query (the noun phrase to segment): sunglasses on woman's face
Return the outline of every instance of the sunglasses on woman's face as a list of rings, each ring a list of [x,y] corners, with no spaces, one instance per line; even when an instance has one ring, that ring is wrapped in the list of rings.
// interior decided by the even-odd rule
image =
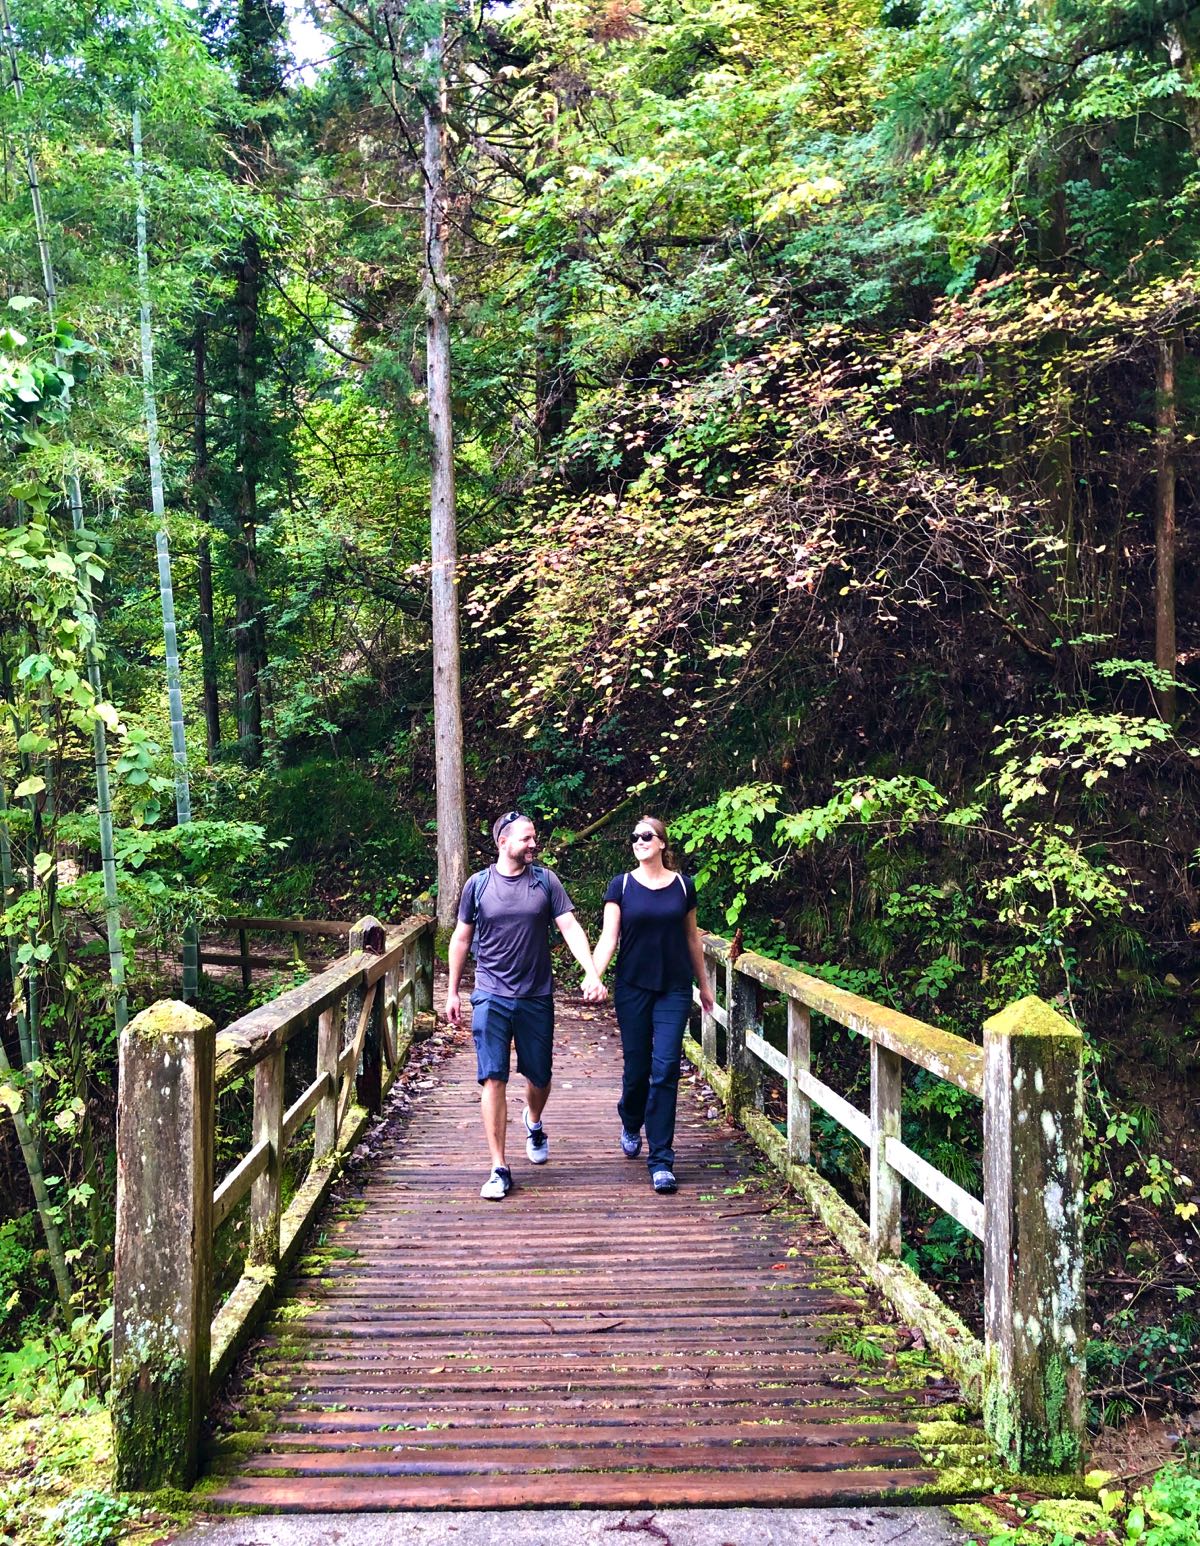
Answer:
[[[632,843],[648,842],[657,837],[658,834],[651,830],[639,830],[633,832],[631,838]]]

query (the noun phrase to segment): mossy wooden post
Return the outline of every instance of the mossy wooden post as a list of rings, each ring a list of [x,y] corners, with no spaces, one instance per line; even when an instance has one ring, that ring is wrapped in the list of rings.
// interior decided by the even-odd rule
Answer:
[[[701,1011],[701,1044],[704,1055],[715,1064],[717,1060],[717,1035],[718,1023],[715,1016]],[[704,959],[704,971],[707,990],[715,1003],[717,995],[717,969],[716,962],[706,955]]]
[[[265,1142],[269,1146],[266,1168],[251,1185],[249,1264],[255,1267],[273,1269],[278,1265],[280,1246],[280,1200],[282,1133],[284,1105],[284,1047],[279,1047],[256,1065],[254,1072],[254,1094],[252,1146]]]
[[[381,1027],[385,984],[381,981],[377,984],[369,1020],[365,1034],[356,1082],[356,1099],[368,1113],[377,1114],[382,1110],[382,1042]],[[383,924],[371,915],[355,922],[349,937],[350,952],[376,957],[384,952],[386,938]],[[347,1019],[352,1032],[356,1032],[368,990],[355,986],[347,996]]]
[[[416,957],[413,992],[413,1015],[433,1012],[433,987],[435,940],[435,929],[432,924],[421,933],[416,943]]]
[[[339,1067],[343,1021],[341,1004],[334,1004],[320,1013],[318,1021],[316,1074],[325,1073],[328,1077],[326,1088],[315,1109],[314,1118],[314,1160],[322,1160],[335,1149],[337,1134],[337,1115],[340,1092]]]
[[[789,997],[787,1003],[787,1042],[788,1064],[787,1097],[787,1135],[788,1159],[791,1164],[809,1164],[811,1160],[811,1102],[800,1086],[800,1076],[811,1072],[811,1015],[808,1007]]]
[[[746,1031],[761,1033],[758,985],[753,979],[738,971],[731,964],[729,978],[732,985],[728,994],[727,1061],[729,1076],[728,1113],[731,1120],[738,1121],[744,1108],[758,1109],[760,1081],[758,1061],[746,1047]]]
[[[899,1257],[901,1244],[901,1177],[888,1161],[886,1151],[887,1138],[901,1136],[901,1096],[903,1059],[897,1054],[872,1040],[870,1052],[871,1086],[870,1131],[870,1234],[872,1250],[878,1258],[893,1259]]]
[[[212,1308],[212,1215],[214,1180],[214,1027],[212,1021],[181,1001],[161,1001],[133,1017],[120,1036],[112,1396],[117,1485],[122,1489],[147,1490],[164,1485],[190,1486],[196,1475],[202,1422],[207,1406]]]
[[[1028,996],[984,1023],[985,1309],[985,1425],[1002,1456],[1015,1469],[1027,1472],[1078,1470],[1083,1458],[1085,1321],[1082,1214],[1082,1038],[1079,1031],[1038,998]]]

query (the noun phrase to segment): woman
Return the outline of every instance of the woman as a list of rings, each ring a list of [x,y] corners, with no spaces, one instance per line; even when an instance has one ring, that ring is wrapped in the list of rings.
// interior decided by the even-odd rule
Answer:
[[[604,973],[619,943],[614,1001],[621,1036],[624,1062],[622,1097],[617,1109],[623,1125],[619,1144],[627,1157],[635,1157],[642,1149],[641,1128],[645,1126],[651,1182],[657,1194],[676,1191],[673,1147],[680,1059],[695,979],[700,985],[701,1006],[710,1013],[714,1003],[706,985],[702,946],[696,920],[696,894],[693,880],[672,868],[667,829],[658,818],[643,816],[636,824],[631,837],[637,869],[613,878],[606,892],[603,928],[594,956],[597,972]]]

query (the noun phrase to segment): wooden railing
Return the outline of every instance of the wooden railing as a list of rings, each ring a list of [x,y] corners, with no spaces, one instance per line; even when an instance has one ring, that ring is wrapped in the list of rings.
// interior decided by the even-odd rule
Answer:
[[[431,1029],[434,920],[419,916],[390,931],[370,917],[349,930],[349,953],[315,978],[241,1017],[217,1035],[211,1020],[181,1002],[161,1001],[134,1017],[120,1041],[112,1404],[119,1486],[141,1490],[170,1483],[188,1486],[196,1475],[201,1429],[209,1401],[274,1292],[278,1275],[290,1265],[346,1154],[353,1150],[423,1028]],[[216,1185],[214,1163],[217,1098],[237,1078],[253,1071],[253,1125],[249,1150]],[[245,1271],[223,1306],[213,1306],[214,1231],[248,1196],[250,1229]],[[284,1109],[286,1047],[299,1033],[316,1031],[316,1075]],[[280,1205],[283,1153],[310,1119],[314,1123],[312,1159],[285,1212]]]
[[[229,916],[222,920],[219,932],[237,933],[238,948],[236,953],[206,946],[202,940],[198,943],[198,966],[202,970],[205,965],[240,966],[243,989],[250,990],[253,968],[283,969],[306,964],[300,950],[300,939],[348,938],[353,927],[350,923],[331,920],[285,919],[250,916]],[[248,936],[253,933],[282,934],[290,937],[292,949],[290,959],[251,953]]]
[[[700,1044],[689,1038],[686,1050],[736,1119],[807,1196],[836,1236],[957,1373],[969,1395],[983,1408],[986,1428],[1004,1459],[1020,1471],[1077,1469],[1082,1459],[1084,1430],[1083,1369],[1085,1341],[1082,1218],[1082,1035],[1036,997],[1020,1000],[984,1023],[982,1047],[749,951],[732,958],[729,941],[703,935],[706,975],[718,1007],[701,1018]],[[900,1262],[902,1181],[907,1181],[982,1241],[984,1265],[983,1344]],[[902,1133],[902,1081],[905,1062],[946,1080],[982,1101],[984,1197],[977,1199],[904,1144]],[[866,1225],[812,1168],[811,1116],[814,1103],[856,1137],[870,1155],[870,1217]],[[862,1112],[812,1073],[812,1016],[814,1012],[853,1031],[870,1045],[870,1108]],[[762,1034],[765,990],[780,994],[786,1006],[786,1052]],[[786,1134],[763,1115],[763,1069],[785,1081]],[[717,1058],[720,1029],[724,1030],[724,1058]]]

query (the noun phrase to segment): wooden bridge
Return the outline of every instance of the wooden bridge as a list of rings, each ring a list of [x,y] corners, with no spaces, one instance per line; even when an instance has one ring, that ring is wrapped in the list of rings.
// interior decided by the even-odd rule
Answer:
[[[414,918],[391,933],[369,918],[352,929],[349,956],[222,1031],[187,1006],[161,1002],[134,1019],[122,1037],[113,1405],[120,1485],[191,1484],[203,1464],[215,1475],[215,1503],[275,1510],[823,1502],[962,1492],[968,1483],[944,1470],[946,1444],[993,1448],[1011,1468],[1072,1470],[1081,1461],[1083,1309],[1079,1207],[1080,1044],[1078,1034],[1044,1004],[1026,999],[988,1022],[979,1047],[753,954],[706,935],[705,957],[718,1005],[686,1047],[696,1072],[680,1094],[680,1193],[662,1198],[616,1146],[620,1051],[609,1009],[560,1003],[548,1167],[513,1162],[516,1189],[501,1205],[478,1200],[483,1158],[470,1038],[438,1031],[443,1056],[390,1122],[361,1194],[327,1213],[320,1249],[302,1258],[306,1230],[404,1067],[414,1038],[432,1032],[432,921]],[[898,1261],[902,1178],[984,1240],[984,1345]],[[902,1143],[899,1094],[906,1060],[983,1099],[985,1196],[975,1200]],[[863,1141],[871,1164],[871,1220],[862,1222],[808,1164],[814,1103]],[[812,1016],[861,1035],[871,1060],[871,1111],[860,1112],[811,1073]],[[253,1071],[250,1148],[215,1185],[218,1119]],[[205,1443],[208,1407],[253,1332],[266,1326],[227,1427]],[[217,1309],[214,1250],[249,1202],[245,1271]],[[521,1135],[516,1085],[509,1123]],[[985,1418],[972,1446],[971,1412]],[[289,1144],[301,1162],[284,1174]]]

